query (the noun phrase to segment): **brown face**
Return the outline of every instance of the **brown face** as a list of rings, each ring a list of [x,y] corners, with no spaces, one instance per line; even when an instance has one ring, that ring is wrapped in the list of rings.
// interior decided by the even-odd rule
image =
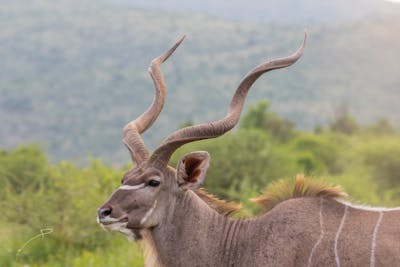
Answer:
[[[106,230],[117,231],[121,232],[127,235],[129,239],[133,240],[140,239],[140,230],[153,227],[157,225],[162,211],[160,207],[166,200],[167,194],[167,190],[166,180],[162,172],[152,167],[147,167],[142,165],[142,167],[136,167],[125,174],[122,180],[122,185],[112,194],[107,202],[98,209],[98,221]]]

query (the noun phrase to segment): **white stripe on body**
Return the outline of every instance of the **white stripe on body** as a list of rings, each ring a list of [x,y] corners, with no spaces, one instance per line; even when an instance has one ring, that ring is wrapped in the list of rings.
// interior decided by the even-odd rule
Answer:
[[[377,236],[379,227],[382,219],[383,217],[383,211],[380,211],[379,213],[379,217],[375,226],[372,239],[371,247],[371,251],[370,266],[373,267],[375,266],[375,258],[376,240]]]
[[[323,209],[323,199],[324,198],[320,197],[320,209],[319,213],[320,231],[320,236],[319,238],[313,247],[310,254],[308,261],[308,267],[312,266],[311,265],[312,259],[315,251],[318,246],[321,242],[325,234],[323,226],[323,217],[322,213]]]
[[[346,205],[345,204],[345,208],[342,219],[335,237],[334,250],[336,262],[337,266],[340,267],[340,259],[338,253],[337,246],[338,248],[338,240],[344,225],[345,219],[347,215],[348,206]]]
[[[360,210],[373,211],[377,212],[390,211],[400,211],[400,207],[393,208],[379,207],[371,207],[367,205],[358,205],[354,204],[341,200],[337,200],[338,202],[350,207],[353,208]]]

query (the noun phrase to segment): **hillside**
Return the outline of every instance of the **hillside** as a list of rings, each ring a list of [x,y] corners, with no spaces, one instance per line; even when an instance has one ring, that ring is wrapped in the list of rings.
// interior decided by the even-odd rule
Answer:
[[[261,1],[255,0],[241,1],[233,0],[229,1],[221,0],[193,0],[189,1],[169,0],[102,0],[112,4],[145,8],[150,8],[183,13],[193,13],[191,12],[206,14],[215,17],[238,21],[248,21],[290,25],[296,25],[300,27],[308,26],[315,23],[332,24],[355,21],[366,17],[379,16],[384,16],[392,14],[399,14],[400,10],[400,5],[395,3],[382,0],[338,0],[334,1],[328,0],[304,0],[300,1],[288,0],[269,0]]]
[[[78,162],[91,154],[112,162],[127,160],[127,154],[120,140],[123,125],[148,107],[153,95],[152,83],[146,70],[151,59],[159,54],[184,32],[190,36],[163,68],[168,86],[168,97],[163,114],[150,132],[144,135],[152,148],[168,133],[187,120],[201,122],[219,118],[225,113],[229,99],[240,79],[250,68],[268,58],[284,56],[295,50],[301,42],[304,33],[295,26],[280,26],[275,24],[235,23],[200,15],[169,13],[157,10],[146,10],[106,4],[94,4],[89,0],[77,1],[2,1],[0,44],[0,147],[9,147],[28,141],[43,143],[54,159],[73,159]],[[270,100],[274,111],[296,122],[301,128],[310,129],[317,124],[327,123],[332,117],[335,109],[344,102],[350,107],[350,112],[364,123],[382,117],[388,117],[396,126],[400,125],[399,89],[400,85],[399,68],[400,16],[368,19],[331,26],[312,24],[307,28],[310,36],[304,57],[292,68],[268,74],[256,84],[249,96],[248,104],[266,98]]]

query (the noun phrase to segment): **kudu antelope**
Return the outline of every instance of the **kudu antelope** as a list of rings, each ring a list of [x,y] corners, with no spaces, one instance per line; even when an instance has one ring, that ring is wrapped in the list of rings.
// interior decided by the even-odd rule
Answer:
[[[183,40],[183,36],[171,49],[152,61],[149,71],[155,86],[155,98],[149,109],[136,119],[126,125],[124,129],[124,141],[132,156],[134,167],[123,176],[122,184],[98,210],[98,221],[105,229],[122,232],[131,240],[142,240],[149,251],[146,258],[146,266],[348,266],[400,266],[400,233],[399,226],[400,210],[357,207],[338,199],[343,194],[338,188],[325,186],[305,181],[301,176],[297,177],[294,189],[284,196],[275,196],[286,192],[275,192],[274,202],[268,195],[257,199],[258,203],[270,209],[256,218],[244,219],[233,218],[226,215],[235,209],[234,205],[215,198],[199,188],[205,178],[210,158],[208,152],[200,151],[185,154],[175,169],[168,165],[171,155],[184,144],[198,140],[218,137],[232,129],[238,122],[247,93],[252,85],[263,73],[292,65],[302,56],[306,39],[298,50],[293,55],[264,63],[251,70],[240,83],[231,101],[228,113],[222,120],[188,127],[175,131],[159,145],[150,155],[140,135],[151,126],[161,112],[164,103],[166,87],[160,66],[175,50]]]

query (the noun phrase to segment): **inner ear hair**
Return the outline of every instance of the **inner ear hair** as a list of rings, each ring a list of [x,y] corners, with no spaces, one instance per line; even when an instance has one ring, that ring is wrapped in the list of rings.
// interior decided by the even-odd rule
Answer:
[[[189,182],[195,182],[197,181],[197,177],[201,174],[201,169],[197,167],[202,163],[202,161],[196,158],[188,158],[184,160],[183,159],[183,163],[185,168],[186,175],[185,180]]]

